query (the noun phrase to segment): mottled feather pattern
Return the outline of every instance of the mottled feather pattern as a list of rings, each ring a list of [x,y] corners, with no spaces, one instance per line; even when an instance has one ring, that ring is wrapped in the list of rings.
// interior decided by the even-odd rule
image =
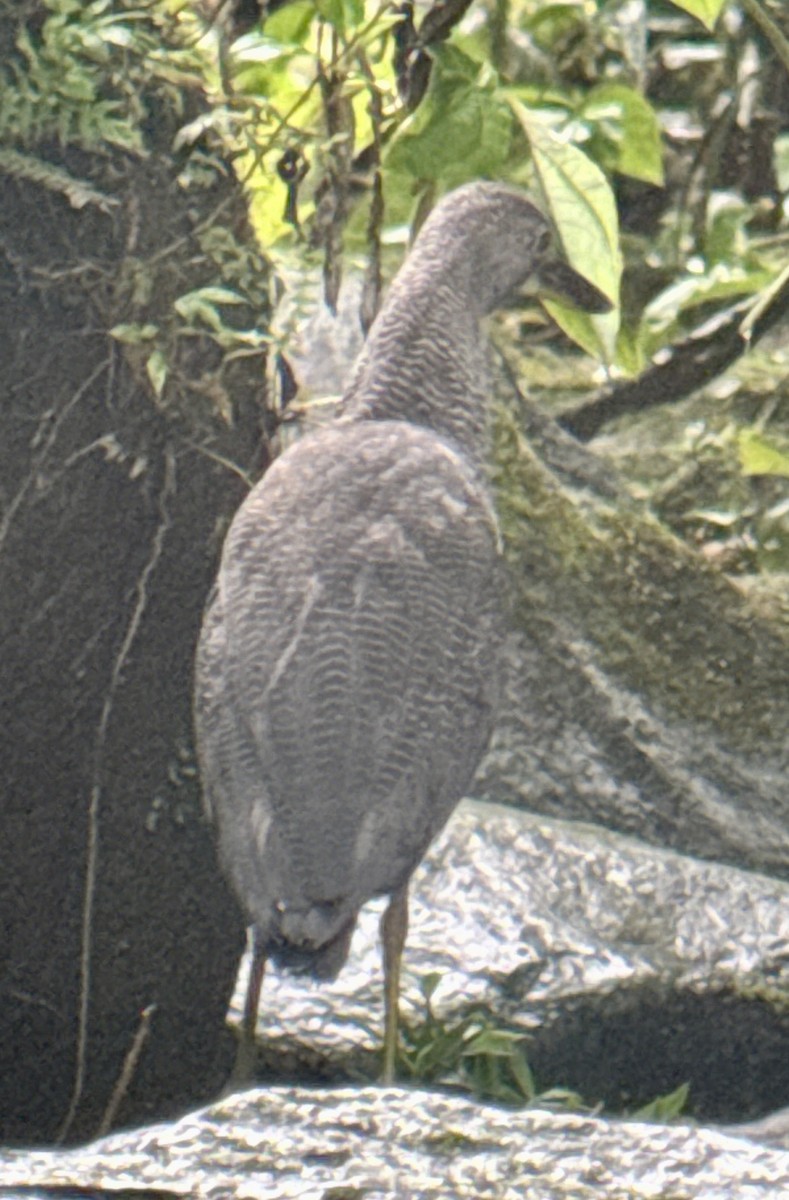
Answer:
[[[218,599],[224,613],[221,675],[233,684],[222,715],[234,798],[233,809],[213,801],[222,841],[233,842],[225,862],[257,925],[275,936],[279,909],[310,914],[318,904],[324,921],[316,936],[327,941],[371,895],[392,892],[407,876],[468,785],[491,730],[495,700],[495,660],[501,629],[499,561],[495,520],[487,492],[461,455],[437,445],[430,432],[400,423],[364,422],[347,429],[332,427],[301,443],[274,465],[235,522],[224,551]],[[265,833],[239,846],[234,832],[238,823]]]
[[[404,884],[470,784],[494,727],[503,626],[503,578],[495,514],[486,481],[488,378],[480,319],[530,270],[547,226],[522,194],[493,185],[476,185],[454,193],[428,221],[371,332],[337,421],[306,436],[275,462],[238,511],[225,542],[216,590],[204,622],[197,663],[196,724],[207,803],[217,825],[221,859],[268,953],[291,966],[333,975],[343,963],[359,908],[373,895],[391,894]],[[502,220],[521,227],[500,245]]]

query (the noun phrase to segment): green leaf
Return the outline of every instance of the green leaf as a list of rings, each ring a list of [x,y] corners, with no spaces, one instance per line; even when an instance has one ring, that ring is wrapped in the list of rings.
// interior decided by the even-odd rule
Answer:
[[[789,477],[789,440],[768,438],[757,429],[742,429],[738,438],[738,446],[741,469],[746,476],[774,475]]]
[[[727,0],[670,0],[674,5],[696,18],[705,25],[708,29],[712,30],[718,17],[723,9]]]
[[[174,152],[186,147],[194,146],[206,132],[217,126],[218,122],[217,112],[208,111],[200,115],[177,130],[173,140],[172,147]]]
[[[613,301],[618,295],[621,263],[618,241],[618,224],[615,201],[611,188],[599,167],[555,128],[556,114],[526,107],[512,94],[510,103],[529,141],[534,167],[546,207],[552,218],[568,261]],[[618,309],[607,315],[592,317],[552,300],[544,305],[566,333],[589,353],[609,360],[613,358],[619,318]]]
[[[61,74],[57,85],[59,93],[68,99],[91,103],[95,98],[95,86],[93,78],[83,73],[78,73],[75,69]]]
[[[245,303],[244,299],[236,292],[228,288],[208,286],[179,296],[174,302],[174,306],[179,315],[187,322],[193,325],[204,324],[215,331],[223,330],[224,324],[221,314],[217,311],[216,304],[236,305]]]
[[[784,193],[789,192],[789,134],[780,134],[775,140],[773,145],[774,161],[777,180],[779,190]]]
[[[150,323],[142,325],[134,323],[121,323],[116,325],[109,330],[109,335],[125,344],[138,344],[153,340],[159,332],[158,326]]]
[[[155,350],[149,357],[146,364],[146,368],[149,379],[153,387],[156,398],[161,400],[168,374],[168,365],[164,354],[159,350]]]
[[[509,1064],[511,1072],[523,1099],[533,1101],[537,1094],[537,1086],[526,1056],[522,1047],[513,1047],[513,1052],[510,1058]]]
[[[276,12],[266,18],[266,40],[293,45],[303,45],[316,11],[314,0],[297,0],[297,2],[280,7]],[[244,42],[243,38],[238,42]]]
[[[105,25],[102,29],[102,40],[111,45],[127,49],[134,45],[134,34],[127,26],[113,22],[111,25]]]
[[[493,1027],[485,1027],[471,1038],[461,1054],[464,1058],[478,1055],[510,1058],[513,1052],[513,1046],[523,1041],[523,1035],[512,1031],[497,1029]]]
[[[694,508],[687,511],[687,516],[697,521],[702,521],[719,529],[731,529],[740,521],[742,516],[741,512],[734,510],[726,510],[715,508]]]
[[[300,48],[285,44],[256,32],[254,32],[240,39],[232,45],[230,52],[233,75],[252,67],[268,66],[275,63],[282,65],[290,61]],[[194,120],[187,129],[198,125],[200,121],[206,122],[206,115]],[[207,114],[208,122],[213,119],[212,114]],[[251,90],[248,86],[246,90]]]
[[[714,191],[708,197],[708,214],[703,249],[705,259],[711,265],[721,262],[741,262],[743,258],[743,251],[747,243],[746,224],[753,216],[752,208],[737,193]]]
[[[487,66],[480,64],[452,46],[444,45],[437,50],[427,94],[421,105],[400,127],[391,142],[386,157],[386,165],[390,170],[404,172],[421,181],[439,182],[446,187],[455,186],[469,179],[495,175],[503,165],[509,152],[512,133],[512,113],[498,90],[496,74]]]
[[[663,185],[662,143],[660,127],[655,111],[642,94],[627,85],[610,82],[592,89],[578,114],[593,126],[593,139],[602,142],[601,159],[607,166],[606,157],[611,159],[610,168],[623,174],[659,186]]]
[[[645,311],[651,319],[659,320],[665,316],[676,315],[712,301],[727,300],[756,293],[772,281],[769,270],[750,272],[720,264],[704,275],[684,277],[662,292],[653,300]]]
[[[762,314],[770,307],[777,295],[786,285],[789,280],[789,263],[771,280],[766,283],[761,290],[759,295],[740,325],[740,333],[747,340],[751,339],[754,327],[761,318]]]
[[[584,1101],[580,1094],[567,1088],[555,1087],[539,1093],[536,1098],[541,1107],[570,1110],[585,1111],[590,1111],[589,1107]]]
[[[683,1112],[687,1104],[690,1087],[686,1081],[670,1093],[656,1098],[635,1112],[633,1116],[642,1120],[664,1122],[672,1120],[680,1116]]]
[[[585,20],[584,5],[577,3],[545,3],[524,21],[524,28],[543,50],[551,50],[558,42],[570,39],[578,30],[582,33]]]
[[[180,312],[179,303],[187,304],[193,300],[198,300],[212,304],[242,304],[246,302],[239,293],[232,289],[220,286],[208,286],[183,294],[176,302],[176,307]]]
[[[419,983],[420,990],[425,1000],[429,1002],[441,981],[442,976],[440,972],[430,972],[420,978]]]
[[[681,325],[680,317],[703,305],[759,294],[774,283],[770,271],[749,271],[720,262],[705,274],[685,275],[658,294],[645,308],[639,330],[639,342],[646,358],[650,358],[660,347],[673,338]],[[743,336],[748,336],[746,327],[751,314],[742,323]]]
[[[63,194],[74,208],[80,209],[88,205],[94,205],[105,213],[109,213],[119,200],[95,189],[90,182],[73,177],[64,169],[32,155],[21,153],[10,148],[0,148],[0,170],[18,178],[22,178],[53,191]]]
[[[757,561],[760,569],[766,571],[779,571],[786,572],[789,568],[789,497],[785,497],[759,517],[756,523],[757,545]]]
[[[643,370],[647,360],[642,339],[639,335],[639,331],[624,323],[620,327],[617,335],[615,360],[619,369],[628,377],[635,377]]]
[[[314,0],[317,11],[337,32],[341,37],[345,37],[349,30],[361,24],[364,17],[364,0]]]

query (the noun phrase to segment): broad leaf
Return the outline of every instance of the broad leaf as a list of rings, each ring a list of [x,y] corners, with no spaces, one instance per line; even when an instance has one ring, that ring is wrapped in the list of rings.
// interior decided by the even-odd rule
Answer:
[[[157,399],[161,399],[168,375],[168,365],[165,355],[159,350],[154,350],[147,360],[146,367],[147,373]]]
[[[554,127],[555,114],[528,108],[513,96],[510,102],[530,144],[533,163],[546,208],[555,225],[568,261],[615,303],[618,296],[621,261],[618,243],[618,223],[613,193],[600,168],[576,146],[561,137]],[[569,336],[591,354],[612,360],[619,319],[618,311],[593,317],[551,300],[545,306]]]
[[[364,5],[363,0],[316,0],[316,8],[318,12],[337,32],[343,38],[349,30],[360,24],[364,16]]]
[[[158,326],[154,324],[121,323],[112,327],[109,331],[109,335],[115,339],[125,344],[134,345],[153,340],[159,332]]]
[[[591,124],[594,140],[601,143],[600,161],[622,174],[659,186],[663,185],[662,141],[660,128],[655,111],[641,93],[626,85],[612,82],[600,85],[591,91],[579,114]]]
[[[512,113],[498,92],[496,74],[452,46],[442,46],[436,53],[428,93],[416,112],[404,122],[392,140],[386,159],[386,166],[392,170],[408,173],[417,180],[439,182],[448,188],[474,178],[494,175],[500,170],[509,152],[512,130]]]
[[[778,439],[769,438],[755,429],[745,429],[740,432],[738,446],[741,467],[744,475],[775,475],[789,477],[789,444],[785,439],[779,443]]]
[[[313,0],[296,0],[295,3],[284,5],[266,18],[265,26],[266,38],[274,42],[299,46],[303,44],[316,11],[316,6]]]
[[[710,31],[715,24],[726,3],[726,0],[670,0],[674,5],[701,21]]]

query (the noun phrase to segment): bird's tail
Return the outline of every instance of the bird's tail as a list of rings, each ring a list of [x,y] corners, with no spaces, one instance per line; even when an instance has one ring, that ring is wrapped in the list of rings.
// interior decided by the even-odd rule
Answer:
[[[289,929],[270,936],[266,949],[271,960],[293,974],[310,975],[317,980],[334,980],[346,962],[357,918],[356,913],[327,941],[319,945],[303,940],[298,940]]]

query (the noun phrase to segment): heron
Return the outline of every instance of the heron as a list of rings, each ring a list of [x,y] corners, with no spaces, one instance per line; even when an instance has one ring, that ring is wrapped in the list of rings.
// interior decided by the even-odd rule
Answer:
[[[478,181],[444,196],[424,224],[373,325],[335,419],[301,438],[276,459],[239,508],[229,528],[198,643],[194,712],[206,807],[216,825],[220,860],[252,927],[252,956],[236,1075],[250,1074],[261,987],[267,961],[319,979],[334,979],[346,961],[359,910],[374,896],[389,897],[381,924],[384,984],[383,1080],[393,1081],[397,1054],[400,966],[407,932],[409,879],[469,786],[492,735],[500,687],[500,655],[507,624],[501,545],[493,499],[487,478],[490,388],[482,320],[529,279],[589,311],[607,311],[608,300],[556,252],[551,224],[520,189]]]

